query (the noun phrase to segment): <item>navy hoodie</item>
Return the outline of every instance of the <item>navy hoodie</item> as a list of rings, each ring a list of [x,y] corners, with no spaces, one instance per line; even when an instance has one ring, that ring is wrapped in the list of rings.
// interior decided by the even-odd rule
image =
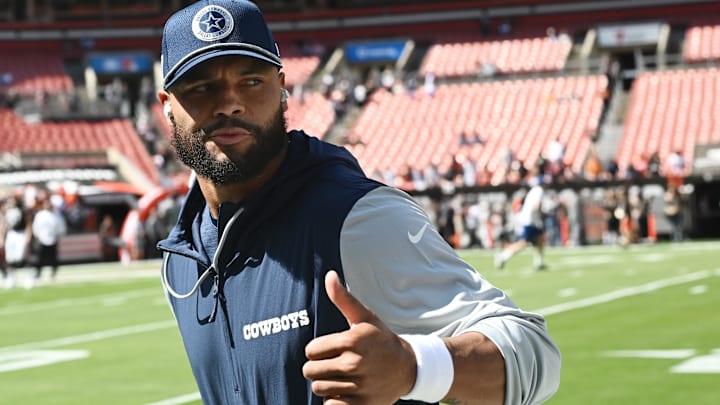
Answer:
[[[285,161],[267,184],[241,204],[222,204],[216,225],[211,216],[197,182],[192,186],[183,205],[178,222],[166,240],[157,245],[164,253],[163,282],[178,294],[186,294],[185,299],[168,295],[204,404],[322,404],[322,399],[313,394],[301,370],[305,362],[304,347],[315,337],[348,329],[347,321],[330,301],[324,288],[324,276],[330,269],[337,270],[342,281],[343,275],[339,242],[341,229],[348,213],[357,201],[380,184],[366,177],[353,157],[345,149],[326,143],[294,130],[290,135],[289,151]],[[220,241],[208,239],[217,225]]]

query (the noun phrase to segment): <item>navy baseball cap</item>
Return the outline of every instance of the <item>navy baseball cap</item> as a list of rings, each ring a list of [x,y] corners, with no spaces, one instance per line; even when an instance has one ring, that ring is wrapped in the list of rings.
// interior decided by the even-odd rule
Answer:
[[[207,0],[196,2],[172,15],[167,21],[163,30],[161,62],[163,69],[163,88],[166,90],[191,69],[199,64],[212,58],[229,55],[240,55],[256,58],[281,68],[282,64],[276,42],[261,12],[255,4],[246,0]]]

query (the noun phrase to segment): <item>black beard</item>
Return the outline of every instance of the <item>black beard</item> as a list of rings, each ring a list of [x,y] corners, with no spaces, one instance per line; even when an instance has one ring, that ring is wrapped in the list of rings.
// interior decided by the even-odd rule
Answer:
[[[267,125],[262,127],[245,122],[228,118],[214,123],[211,128],[192,132],[183,130],[177,125],[174,116],[170,115],[173,131],[171,142],[180,161],[195,171],[198,176],[208,179],[214,184],[221,185],[243,183],[259,175],[269,162],[279,154],[287,147],[288,139],[286,122],[282,108],[278,108],[277,112]],[[228,159],[221,160],[214,158],[205,146],[204,138],[206,134],[217,128],[225,127],[229,120],[231,126],[240,127],[252,133],[254,137],[254,142],[247,151],[242,154],[227,155]]]

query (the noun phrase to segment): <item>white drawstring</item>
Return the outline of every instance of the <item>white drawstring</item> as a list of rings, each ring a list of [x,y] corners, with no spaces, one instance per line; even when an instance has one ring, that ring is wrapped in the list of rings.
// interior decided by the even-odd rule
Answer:
[[[170,285],[167,279],[167,263],[169,259],[170,253],[166,253],[163,263],[162,276],[162,281],[163,285],[168,292],[174,297],[180,299],[184,299],[189,297],[196,293],[202,283],[213,270],[213,266],[211,266],[200,276],[198,280],[193,287],[188,293],[184,294],[177,293]]]
[[[165,289],[174,297],[178,299],[185,299],[195,294],[204,280],[206,279],[211,272],[215,271],[219,268],[218,263],[221,250],[225,243],[232,225],[239,216],[245,209],[238,209],[229,220],[224,230],[214,255],[212,265],[205,270],[199,278],[191,290],[185,294],[178,293],[171,287],[167,278],[168,267],[168,263],[171,253],[167,252],[163,260],[162,273],[162,282]]]

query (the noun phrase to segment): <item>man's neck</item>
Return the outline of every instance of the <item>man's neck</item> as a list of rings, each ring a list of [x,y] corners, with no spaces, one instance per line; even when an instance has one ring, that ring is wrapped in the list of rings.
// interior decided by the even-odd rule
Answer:
[[[218,218],[220,204],[229,202],[232,203],[238,203],[243,201],[263,187],[277,171],[284,159],[286,154],[282,153],[268,163],[261,173],[253,178],[239,183],[217,185],[208,179],[198,175],[198,182],[207,203],[214,218]]]

